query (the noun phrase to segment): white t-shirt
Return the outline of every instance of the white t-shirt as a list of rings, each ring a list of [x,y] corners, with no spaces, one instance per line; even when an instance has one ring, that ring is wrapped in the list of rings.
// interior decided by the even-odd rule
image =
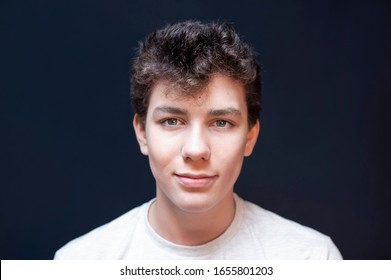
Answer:
[[[264,209],[235,195],[236,209],[234,220],[224,233],[217,238],[205,244],[197,246],[190,246],[178,245],[164,239],[153,230],[148,221],[148,211],[153,200],[133,209],[116,219],[70,242],[56,252],[55,259],[87,259],[91,260],[100,259],[112,260],[117,259],[158,259],[256,259],[287,260],[296,259],[300,260],[307,259],[342,259],[341,254],[330,238],[310,228],[303,226]]]

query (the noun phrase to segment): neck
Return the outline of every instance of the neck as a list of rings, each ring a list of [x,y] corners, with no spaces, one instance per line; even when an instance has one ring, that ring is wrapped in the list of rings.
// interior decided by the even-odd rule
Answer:
[[[153,229],[162,237],[176,244],[191,246],[202,245],[218,237],[227,229],[234,219],[235,213],[235,202],[232,193],[227,194],[219,203],[207,211],[199,212],[188,212],[178,208],[164,195],[157,193],[157,200],[151,205],[148,216],[149,222]]]

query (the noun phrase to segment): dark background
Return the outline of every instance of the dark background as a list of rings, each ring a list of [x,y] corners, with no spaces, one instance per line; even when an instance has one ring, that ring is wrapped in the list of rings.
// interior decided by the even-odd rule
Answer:
[[[91,0],[65,1],[42,0],[24,1],[3,0],[0,4],[0,44],[1,140],[0,259],[51,259],[56,250],[70,240],[114,218],[154,196],[154,182],[150,173],[147,159],[140,154],[131,125],[132,113],[129,98],[129,65],[138,41],[158,27],[184,19],[216,20],[223,19],[234,22],[237,30],[258,52],[264,71],[264,110],[262,114],[262,131],[254,154],[247,161],[235,189],[241,196],[279,214],[314,228],[330,236],[347,259],[391,259],[390,153],[391,1],[174,1]]]

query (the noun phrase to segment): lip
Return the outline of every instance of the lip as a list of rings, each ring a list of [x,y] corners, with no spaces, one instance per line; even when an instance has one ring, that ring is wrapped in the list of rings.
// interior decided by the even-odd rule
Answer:
[[[210,186],[217,177],[217,175],[199,174],[190,174],[186,173],[184,174],[175,174],[176,180],[183,186],[191,188],[200,188]]]

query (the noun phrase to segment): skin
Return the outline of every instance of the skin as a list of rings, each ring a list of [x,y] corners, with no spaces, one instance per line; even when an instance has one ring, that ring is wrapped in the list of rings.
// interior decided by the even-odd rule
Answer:
[[[149,157],[150,166],[156,182],[156,201],[152,204],[148,216],[149,221],[153,229],[162,237],[177,244],[186,245],[200,245],[212,240],[222,234],[232,222],[235,212],[235,204],[233,196],[233,188],[241,170],[244,157],[251,155],[259,133],[260,126],[258,120],[253,127],[249,128],[247,118],[247,108],[243,86],[238,82],[226,76],[216,74],[211,79],[207,87],[194,97],[184,97],[163,82],[156,83],[152,91],[145,123],[141,122],[139,117],[136,113],[133,122],[135,131],[142,153]]]

